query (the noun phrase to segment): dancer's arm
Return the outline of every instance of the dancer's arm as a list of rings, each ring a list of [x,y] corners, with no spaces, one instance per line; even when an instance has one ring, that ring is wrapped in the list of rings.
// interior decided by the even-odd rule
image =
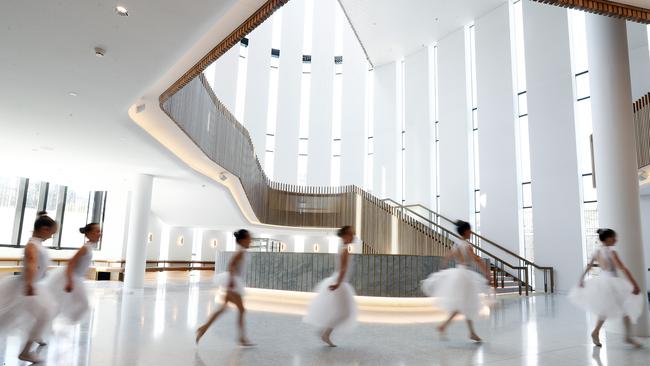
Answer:
[[[637,283],[633,277],[632,276],[628,269],[622,262],[615,251],[612,251],[612,257],[614,260],[616,266],[623,271],[630,282],[633,286],[633,294],[637,295],[638,294],[640,293],[640,289]]]
[[[584,271],[583,272],[581,276],[579,281],[579,285],[580,287],[584,287],[584,278],[594,265],[596,258],[596,256],[594,255]]]
[[[234,281],[235,273],[239,263],[241,260],[243,256],[243,252],[239,251],[235,256],[234,255],[230,261],[228,268],[229,273],[229,277],[228,290],[230,290],[234,289],[235,285]]]
[[[26,296],[34,296],[33,282],[37,269],[37,249],[34,244],[28,244],[25,249],[25,259],[24,257],[25,265],[24,273],[25,285],[25,292]]]
[[[328,287],[332,291],[334,291],[340,286],[344,279],[347,271],[348,269],[348,262],[349,254],[348,250],[344,250],[341,256],[341,264],[338,278],[336,283]]]
[[[80,258],[87,253],[88,250],[86,246],[81,247],[69,261],[66,270],[66,276],[67,282],[65,288],[65,292],[71,292],[74,287],[73,274],[74,276],[74,270]]]
[[[468,245],[467,250],[473,260],[478,266],[484,274],[487,280],[491,283],[491,278],[488,267],[485,261],[484,261],[477,255],[473,252],[469,246]]]

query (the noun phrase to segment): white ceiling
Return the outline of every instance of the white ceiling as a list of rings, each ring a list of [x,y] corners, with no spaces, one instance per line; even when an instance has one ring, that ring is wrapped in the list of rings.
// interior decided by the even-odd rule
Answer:
[[[391,62],[416,51],[424,46],[432,44],[453,31],[470,23],[476,18],[506,2],[506,0],[413,0],[402,1],[385,0],[340,0],[371,60],[375,66]]]
[[[234,4],[237,0],[195,0],[187,2],[168,0],[144,1],[129,0],[119,1],[129,8],[129,17],[119,17],[113,13],[114,1],[92,0],[45,1],[29,0],[2,0],[0,4],[0,144],[0,175],[23,175],[57,179],[66,183],[83,183],[99,188],[116,184],[132,174],[141,173],[193,179],[195,174],[130,120],[127,111],[130,105],[155,82]],[[93,49],[96,45],[106,49],[105,58],[95,58]],[[68,96],[69,91],[78,93],[77,97]]]
[[[631,5],[643,8],[650,9],[650,0],[614,0],[614,2],[618,2],[618,3]]]

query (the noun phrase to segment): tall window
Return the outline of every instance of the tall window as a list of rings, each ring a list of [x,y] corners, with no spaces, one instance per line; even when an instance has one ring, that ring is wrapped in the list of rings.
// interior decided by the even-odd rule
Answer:
[[[569,10],[569,16],[571,37],[572,64],[574,75],[574,86],[576,101],[576,126],[579,154],[579,169],[582,176],[583,216],[583,224],[585,240],[585,261],[588,261],[591,254],[599,246],[596,231],[598,227],[598,216],[597,193],[594,178],[592,148],[592,133],[593,135],[590,93],[589,71],[585,17],[585,12]]]
[[[471,94],[471,108],[472,130],[473,172],[474,203],[475,209],[475,224],[476,232],[480,232],[480,217],[481,203],[479,157],[479,133],[478,116],[477,93],[476,66],[475,26],[471,25],[469,28],[469,48],[470,66],[469,71]]]
[[[269,95],[268,99],[267,114],[266,139],[265,160],[264,158],[265,171],[269,179],[273,179],[274,173],[274,162],[275,140],[277,117],[278,91],[279,77],[279,62],[281,37],[282,11],[280,8],[273,16],[272,36],[270,60]]]
[[[398,106],[400,112],[401,132],[400,140],[401,148],[400,155],[401,163],[401,204],[405,206],[406,190],[406,150],[406,129],[405,106],[405,88],[406,68],[405,61],[403,58],[400,64],[399,83],[399,101]]]
[[[90,222],[103,223],[106,193],[95,191],[81,191],[46,182],[34,181],[23,178],[10,178],[0,177],[0,216],[3,220],[0,224],[0,246],[20,247],[25,245],[27,241],[33,234],[33,224],[37,216],[38,211],[47,211],[49,216],[55,219],[60,225],[59,234],[46,241],[44,245],[56,248],[80,248],[84,242],[83,236],[79,234],[78,229]]]
[[[440,154],[439,113],[439,107],[438,102],[439,98],[438,83],[438,46],[434,46],[433,60],[434,68],[434,105],[435,111],[434,134],[434,141],[436,158],[435,175],[435,211],[440,213]]]
[[[309,133],[311,89],[311,59],[313,36],[313,12],[314,0],[305,0],[304,32],[303,50],[300,105],[299,128],[298,154],[297,165],[297,185],[307,185],[308,159]]]
[[[523,245],[520,251],[524,257],[530,260],[534,260],[533,208],[532,195],[532,179],[530,159],[529,127],[527,105],[527,89],[525,55],[523,17],[522,1],[518,0],[514,0],[512,10],[512,17],[514,37],[515,72],[516,80],[517,106],[517,129],[519,132],[518,139],[519,157],[519,171],[521,182],[521,191],[523,234]]]
[[[335,18],[334,41],[334,63],[333,88],[332,111],[332,138],[331,149],[332,153],[331,162],[331,166],[330,185],[335,186],[340,185],[341,177],[341,146],[342,134],[341,130],[342,116],[343,60],[343,19],[344,15],[340,6],[336,6]]]
[[[365,151],[366,151],[365,174],[365,187],[369,192],[373,192],[374,186],[374,72],[368,64],[368,71],[366,81],[366,109],[365,113],[366,119],[366,124],[365,128],[366,132],[366,146]]]
[[[249,38],[243,38],[239,44],[239,55],[237,73],[236,99],[235,116],[238,121],[243,124],[244,122],[244,117],[247,73],[247,62]]]

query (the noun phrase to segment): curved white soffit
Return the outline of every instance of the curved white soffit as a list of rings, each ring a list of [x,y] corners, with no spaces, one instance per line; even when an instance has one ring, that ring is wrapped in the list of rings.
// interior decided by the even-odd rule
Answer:
[[[129,117],[156,140],[191,168],[220,184],[226,186],[245,217],[251,224],[275,228],[294,228],[285,226],[271,225],[260,222],[254,212],[238,178],[207,157],[198,147],[176,124],[160,107],[158,98],[165,90],[177,80],[215,46],[217,39],[224,39],[230,32],[241,24],[255,11],[264,4],[265,0],[239,1],[225,14],[209,32],[205,35],[168,71],[142,97],[132,104],[128,111]],[[308,227],[300,227],[301,230],[316,231],[334,230],[334,228]],[[223,172],[229,178],[223,182],[219,177]],[[137,106],[144,105],[144,111],[137,113]]]

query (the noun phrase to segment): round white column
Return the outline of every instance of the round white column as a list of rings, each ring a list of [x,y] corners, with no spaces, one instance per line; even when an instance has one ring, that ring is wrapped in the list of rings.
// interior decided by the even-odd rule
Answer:
[[[619,241],[616,250],[641,288],[645,300],[647,291],[641,223],[638,173],[632,103],[630,74],[627,44],[626,24],[624,20],[597,15],[587,14],[587,27],[589,70],[590,77],[595,169],[598,198],[599,222],[601,226],[614,229],[618,234]],[[648,317],[647,300],[645,310],[635,326],[635,334],[641,336],[650,336]]]
[[[148,225],[148,221],[151,208],[151,203],[153,176],[141,174],[134,177],[129,218],[129,230],[126,255],[126,260],[124,284],[126,289],[142,289],[144,284],[144,278],[146,263],[146,249]]]

